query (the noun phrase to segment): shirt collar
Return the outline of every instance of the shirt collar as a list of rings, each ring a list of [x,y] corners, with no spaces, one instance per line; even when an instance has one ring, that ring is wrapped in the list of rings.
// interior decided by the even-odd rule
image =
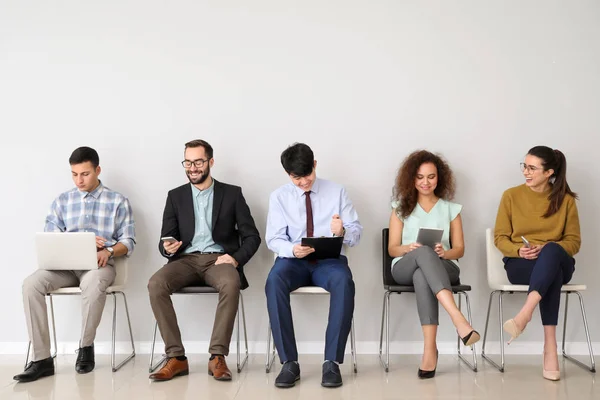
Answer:
[[[190,183],[192,190],[193,196],[195,197],[199,197],[197,196],[205,194],[209,195],[213,192],[214,188],[215,181],[213,178],[211,184],[207,189],[203,190],[199,190],[197,187]]]
[[[79,193],[80,193],[82,198],[85,198],[89,196],[93,197],[94,199],[98,199],[102,193],[104,189],[104,187],[101,181],[99,181],[99,184],[97,188],[90,192],[82,191],[78,189]]]
[[[310,192],[313,193],[317,194],[319,192],[320,182],[319,178],[317,177],[316,177],[311,189]],[[295,185],[294,184],[295,190],[298,196],[303,196],[305,192],[304,190]]]

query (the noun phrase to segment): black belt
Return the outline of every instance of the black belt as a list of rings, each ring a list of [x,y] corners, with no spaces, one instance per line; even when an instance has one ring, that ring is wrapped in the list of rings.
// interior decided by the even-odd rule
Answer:
[[[222,252],[206,252],[196,251],[189,254],[198,254],[203,255],[214,254],[218,254],[222,255],[226,253]]]

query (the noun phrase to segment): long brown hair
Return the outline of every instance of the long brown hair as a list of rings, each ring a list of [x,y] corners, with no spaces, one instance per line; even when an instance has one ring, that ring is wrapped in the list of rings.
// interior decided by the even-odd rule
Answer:
[[[418,196],[418,191],[415,186],[415,181],[418,170],[422,164],[429,163],[434,164],[437,170],[438,180],[434,193],[438,198],[449,200],[453,199],[455,192],[455,181],[452,171],[446,161],[439,156],[425,150],[418,150],[406,157],[399,169],[395,182],[394,195],[399,204],[397,208],[402,218],[407,218],[412,212],[417,204]]]
[[[542,165],[545,171],[553,169],[554,173],[550,178],[551,192],[548,198],[550,203],[546,212],[543,216],[545,218],[549,217],[557,212],[560,208],[567,193],[576,199],[579,196],[571,190],[567,182],[566,177],[567,164],[565,156],[561,151],[552,149],[546,146],[535,146],[528,151],[528,154],[542,159]]]

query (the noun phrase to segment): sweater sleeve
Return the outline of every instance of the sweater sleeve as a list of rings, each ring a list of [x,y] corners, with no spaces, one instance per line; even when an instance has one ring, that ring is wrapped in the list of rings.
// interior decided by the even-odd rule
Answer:
[[[562,238],[561,240],[557,242],[570,256],[574,256],[579,251],[581,244],[580,226],[577,206],[574,197],[569,196],[567,200],[567,216]]]
[[[494,235],[494,243],[504,256],[509,257],[519,257],[518,251],[522,244],[520,243],[513,243],[511,239],[513,230],[512,223],[512,215],[511,211],[512,203],[511,199],[507,192],[504,192],[499,206],[495,224]]]

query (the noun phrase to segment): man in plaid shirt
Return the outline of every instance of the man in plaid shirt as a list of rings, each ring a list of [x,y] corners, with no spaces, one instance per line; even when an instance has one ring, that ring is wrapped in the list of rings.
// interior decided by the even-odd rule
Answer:
[[[94,149],[87,147],[80,147],[73,152],[69,160],[76,188],[62,194],[54,201],[46,218],[45,232],[95,232],[96,238],[98,269],[65,271],[38,270],[24,280],[23,287],[23,298],[28,331],[33,350],[32,362],[27,365],[24,372],[14,377],[17,381],[28,382],[54,374],[54,366],[50,351],[50,340],[45,299],[46,293],[64,287],[80,286],[82,293],[82,333],[75,371],[79,373],[87,373],[93,370],[95,365],[93,343],[106,300],[106,290],[115,280],[114,258],[132,254],[135,244],[135,230],[132,210],[128,199],[119,193],[111,190],[102,184],[98,177],[101,171],[98,154]]]

